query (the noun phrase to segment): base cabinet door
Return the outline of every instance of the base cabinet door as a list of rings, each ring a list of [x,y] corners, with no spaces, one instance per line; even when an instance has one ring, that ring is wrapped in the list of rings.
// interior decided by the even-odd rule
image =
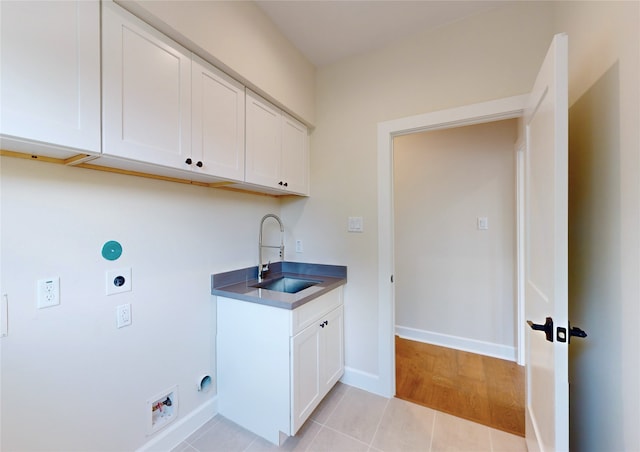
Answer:
[[[321,388],[323,384],[320,358],[322,338],[322,332],[320,326],[312,325],[296,335],[291,339],[292,361],[291,365],[292,375],[292,432],[295,433],[303,424],[319,403],[322,397]]]
[[[326,394],[342,376],[344,372],[344,334],[343,307],[341,306],[335,309],[326,316],[326,324],[322,332],[320,346],[322,361],[321,372],[321,386]]]
[[[341,306],[319,318],[316,322],[306,328],[291,339],[292,361],[291,365],[292,373],[292,434],[296,433],[317,406],[344,373],[344,345],[343,322],[343,307]]]
[[[50,144],[62,148],[69,148],[96,153],[100,151],[100,7],[99,1],[0,1],[0,81],[0,94],[2,119],[0,129],[3,149],[29,153],[30,147],[26,149],[15,148],[12,139]]]

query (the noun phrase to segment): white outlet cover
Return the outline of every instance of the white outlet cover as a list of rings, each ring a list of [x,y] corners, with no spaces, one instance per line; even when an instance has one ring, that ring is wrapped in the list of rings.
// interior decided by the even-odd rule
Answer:
[[[58,305],[60,304],[60,300],[59,277],[50,278],[42,279],[37,281],[37,307],[41,309]]]
[[[125,304],[117,306],[116,310],[117,320],[116,324],[117,328],[121,328],[126,326],[131,325],[132,321],[131,314],[131,304]]]
[[[106,273],[106,295],[111,295],[130,291],[132,290],[131,273],[131,267],[127,268],[124,268],[112,270],[108,270]]]

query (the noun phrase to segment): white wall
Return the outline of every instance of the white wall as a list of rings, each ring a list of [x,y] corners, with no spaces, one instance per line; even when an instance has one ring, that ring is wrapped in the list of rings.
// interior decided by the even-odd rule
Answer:
[[[636,2],[558,2],[555,9],[556,29],[569,34],[570,133],[569,138],[570,165],[569,260],[570,269],[569,292],[569,313],[572,324],[582,328],[590,335],[584,340],[573,340],[570,349],[570,413],[572,449],[583,451],[620,450],[640,450],[640,336],[637,325],[640,314],[640,180],[638,176],[640,168],[640,82],[640,4]]]
[[[283,201],[283,216],[295,235],[305,240],[304,260],[337,262],[349,266],[349,281],[345,289],[345,322],[346,364],[354,382],[375,390],[379,380],[378,345],[379,320],[377,239],[377,126],[378,122],[441,109],[521,94],[529,91],[552,37],[552,12],[548,3],[522,2],[468,18],[432,32],[424,32],[378,51],[323,68],[317,73],[316,110],[317,126],[311,138],[311,195],[309,199]],[[364,216],[364,233],[346,233],[347,219],[350,215]]]
[[[517,136],[517,120],[496,122],[395,137],[393,145],[394,217],[396,332],[402,336],[446,346],[463,347],[469,351],[492,354],[501,358],[515,360],[516,334],[515,253],[515,143]],[[478,230],[477,217],[488,217],[489,230]]]
[[[309,125],[315,122],[315,68],[300,52],[276,27],[257,5],[249,1],[146,0],[118,0],[118,3],[140,16],[185,46],[239,80]]]
[[[271,198],[2,157],[1,163],[1,292],[9,295],[9,336],[0,340],[2,351],[2,450],[133,450],[147,442],[147,399],[176,384],[179,388],[179,420],[201,408],[215,396],[215,390],[205,394],[196,391],[197,378],[205,372],[215,376],[215,321],[214,298],[210,294],[210,274],[256,264],[259,219],[267,212],[279,213],[279,201]],[[36,310],[36,280],[59,275],[61,302],[60,306]],[[105,296],[105,270],[132,267],[132,292]],[[116,305],[131,302],[133,325],[116,330]],[[122,258],[109,262],[100,256],[103,243],[117,239],[123,246]]]

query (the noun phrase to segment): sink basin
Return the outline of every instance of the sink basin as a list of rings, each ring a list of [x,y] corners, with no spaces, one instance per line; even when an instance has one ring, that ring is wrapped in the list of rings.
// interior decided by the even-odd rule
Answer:
[[[319,284],[321,281],[289,277],[282,277],[271,280],[267,280],[252,286],[252,287],[288,293],[296,293],[314,285]]]

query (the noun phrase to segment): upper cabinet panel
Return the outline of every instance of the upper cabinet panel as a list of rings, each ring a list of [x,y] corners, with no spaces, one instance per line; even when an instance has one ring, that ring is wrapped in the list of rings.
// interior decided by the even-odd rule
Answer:
[[[1,121],[2,147],[24,152],[19,143],[43,142],[57,147],[70,148],[91,153],[100,153],[100,13],[98,1],[14,1],[4,1],[0,3],[1,14],[1,51]],[[55,150],[51,155],[56,156]]]
[[[300,194],[309,194],[309,169],[308,130],[303,124],[283,112],[282,121],[282,165],[281,174],[282,180],[286,181],[288,191]]]
[[[259,185],[290,194],[308,195],[309,190],[308,141],[308,132],[306,126],[291,117],[249,90],[246,92],[246,167],[245,178],[246,182]]]
[[[112,3],[105,1],[103,8],[103,153],[171,167],[180,168],[191,154],[191,53],[154,29]]]
[[[193,54],[192,71],[192,157],[195,171],[239,181],[244,181],[245,155],[245,95],[244,86]]]

